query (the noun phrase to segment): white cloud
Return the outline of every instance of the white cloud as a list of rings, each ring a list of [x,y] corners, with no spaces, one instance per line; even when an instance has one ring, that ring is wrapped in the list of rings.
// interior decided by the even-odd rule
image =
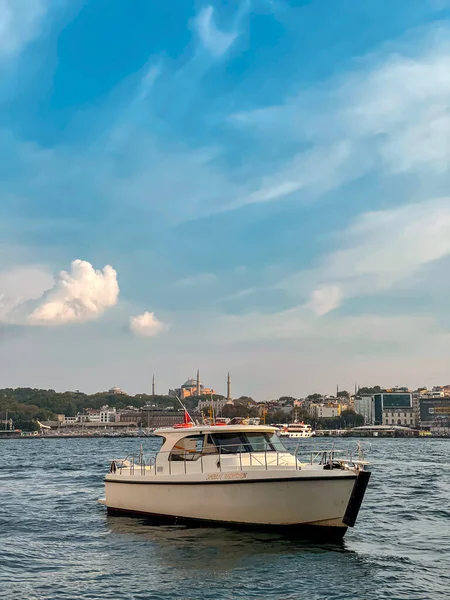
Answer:
[[[312,292],[309,304],[310,308],[318,315],[321,316],[333,310],[339,306],[342,298],[342,293],[340,288],[335,285],[327,285],[316,289]]]
[[[325,256],[321,264],[315,269],[294,274],[277,284],[275,287],[303,297],[312,287],[313,291],[307,306],[319,315],[324,314],[338,307],[345,298],[370,295],[393,287],[402,282],[412,279],[426,265],[450,255],[450,198],[440,198],[386,210],[366,212],[361,215],[345,230],[340,233],[341,247]]]
[[[348,293],[353,294],[390,287],[399,281],[411,277],[422,266],[450,254],[450,197],[411,204],[388,210],[365,213],[342,235],[349,247],[334,252],[327,259],[322,273],[322,277],[340,280],[345,283]]]
[[[196,30],[202,44],[210,53],[216,56],[222,56],[234,42],[237,37],[237,33],[235,32],[226,33],[219,30],[216,26],[214,20],[214,7],[210,5],[201,10],[195,21]]]
[[[240,199],[236,202],[228,205],[227,209],[255,203],[268,202],[279,199],[298,191],[306,189],[313,189],[315,193],[323,193],[341,185],[354,177],[357,170],[358,176],[363,174],[368,170],[369,162],[366,158],[362,158],[350,172],[347,167],[349,161],[353,156],[354,149],[348,142],[342,141],[325,148],[317,148],[307,152],[298,153],[281,169],[276,173],[264,178],[258,190]]]
[[[144,337],[154,337],[167,328],[167,326],[156,318],[154,312],[147,312],[130,318],[130,330],[136,335]]]
[[[39,30],[39,26],[46,13],[48,4],[47,0],[0,0],[0,60],[9,58],[19,53],[28,42],[35,38]]]
[[[271,314],[257,312],[248,313],[241,315],[228,315],[218,317],[214,324],[208,323],[198,327],[196,342],[207,340],[213,329],[215,333],[215,342],[219,344],[227,344],[239,342],[274,342],[281,340],[294,340],[310,351],[316,350],[326,344],[331,343],[330,348],[335,351],[335,342],[348,347],[361,348],[361,343],[385,344],[394,343],[402,347],[404,352],[406,346],[419,337],[424,343],[437,336],[448,339],[448,335],[440,329],[435,320],[429,316],[406,315],[402,316],[380,315],[335,316],[331,313],[320,318],[312,314],[308,306],[304,305]]]
[[[54,287],[47,295],[41,303],[28,317],[29,324],[49,326],[60,325],[70,323],[83,322],[97,318],[108,308],[116,304],[118,299],[119,291],[116,271],[108,265],[101,270],[95,270],[89,262],[75,259],[71,264],[71,272],[61,271]]]
[[[50,273],[44,268],[39,266],[30,265],[15,267],[0,273],[0,322],[15,323],[20,317],[20,307],[29,301],[41,298],[44,292],[54,286],[54,280]]]
[[[157,65],[151,63],[145,68],[139,84],[139,88],[134,102],[132,102],[130,109],[135,111],[135,106],[136,102],[140,102],[147,98],[162,70],[161,64],[155,64]]]
[[[386,175],[401,173],[428,173],[430,177],[450,170],[450,47],[447,30],[437,33],[432,30],[431,40],[422,52],[414,57],[406,56],[411,48],[400,46],[395,54],[391,48],[375,61],[373,55],[360,62],[359,71],[335,78],[318,87],[300,93],[283,104],[231,115],[230,123],[273,143],[275,137],[280,148],[285,144],[290,156],[296,142],[303,149],[268,177],[264,178],[253,192],[231,205],[232,208],[252,203],[275,201],[301,189],[313,195],[326,193],[358,178],[371,171],[379,171]]]

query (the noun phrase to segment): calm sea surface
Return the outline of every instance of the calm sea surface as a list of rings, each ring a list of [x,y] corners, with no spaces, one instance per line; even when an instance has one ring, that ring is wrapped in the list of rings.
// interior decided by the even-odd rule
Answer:
[[[110,458],[137,451],[140,439],[104,439],[0,440],[0,597],[10,599],[107,599],[229,599],[250,598],[371,600],[383,598],[413,600],[450,598],[450,440],[400,439],[373,440],[371,453],[372,477],[356,527],[348,532],[341,545],[316,545],[271,534],[242,532],[223,529],[148,526],[143,520],[124,517],[107,517],[104,508],[95,501],[103,495],[103,479]],[[306,440],[303,447],[329,447],[327,440]],[[156,441],[143,439],[144,450],[148,451]],[[356,442],[339,442],[344,447]]]

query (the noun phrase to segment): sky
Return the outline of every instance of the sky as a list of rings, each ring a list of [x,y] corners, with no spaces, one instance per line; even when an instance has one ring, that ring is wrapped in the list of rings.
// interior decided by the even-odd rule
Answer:
[[[92,392],[119,386],[129,393],[150,392],[153,373],[158,394],[180,385],[200,368],[202,383],[225,394],[227,371],[231,372],[233,396],[249,395],[259,400],[352,388],[357,385],[430,385],[450,383],[450,0],[260,0],[210,1],[170,0],[0,0],[0,387],[35,387]]]

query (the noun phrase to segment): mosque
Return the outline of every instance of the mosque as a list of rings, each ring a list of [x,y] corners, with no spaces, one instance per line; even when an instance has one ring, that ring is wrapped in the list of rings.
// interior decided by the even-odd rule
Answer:
[[[169,396],[177,396],[181,399],[197,396],[206,395],[212,395],[217,394],[216,390],[206,387],[201,383],[199,370],[197,370],[197,379],[190,378],[179,388],[169,390]],[[227,400],[231,400],[231,382],[230,375],[228,372],[227,381]]]

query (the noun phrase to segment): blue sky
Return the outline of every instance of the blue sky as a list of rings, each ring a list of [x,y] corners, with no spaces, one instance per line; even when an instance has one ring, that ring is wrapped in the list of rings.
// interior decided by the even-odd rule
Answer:
[[[200,367],[205,384],[224,392],[227,370],[232,372],[234,393],[264,399],[284,394],[299,396],[319,390],[325,393],[358,384],[419,385],[448,382],[450,319],[448,315],[450,248],[450,2],[446,0],[307,1],[249,0],[208,2],[133,0],[0,0],[0,386],[29,386],[95,391],[117,385],[132,393],[149,390],[154,372],[160,393],[180,383]]]

